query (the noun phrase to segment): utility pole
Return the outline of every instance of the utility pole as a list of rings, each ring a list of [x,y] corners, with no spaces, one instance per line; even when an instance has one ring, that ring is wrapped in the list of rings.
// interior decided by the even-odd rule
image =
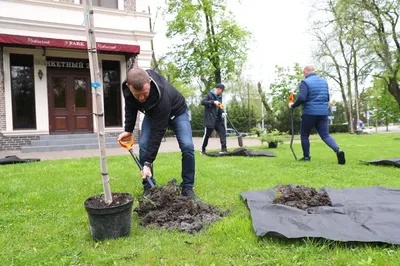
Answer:
[[[248,96],[248,132],[251,132],[251,122],[250,107],[250,92],[249,83],[247,84]]]
[[[108,205],[112,203],[112,197],[109,182],[108,172],[106,160],[105,134],[104,130],[105,126],[104,119],[104,114],[102,100],[101,74],[100,74],[95,35],[94,28],[94,22],[92,6],[92,0],[83,0],[85,23],[86,36],[87,40],[87,45],[90,68],[91,83],[94,114],[97,128],[97,133],[99,142],[101,171],[105,201]]]

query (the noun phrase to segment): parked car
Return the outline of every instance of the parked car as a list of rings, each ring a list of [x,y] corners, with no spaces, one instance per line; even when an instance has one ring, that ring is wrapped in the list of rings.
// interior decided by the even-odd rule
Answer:
[[[237,135],[235,130],[231,128],[227,128],[226,131],[226,135],[229,136],[235,136]],[[240,132],[238,133],[242,135],[242,137],[248,136],[247,135],[247,133]]]

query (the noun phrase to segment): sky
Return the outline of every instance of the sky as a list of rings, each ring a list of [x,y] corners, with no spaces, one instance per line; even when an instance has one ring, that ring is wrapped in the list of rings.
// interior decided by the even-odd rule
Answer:
[[[311,56],[311,40],[310,36],[307,32],[308,25],[307,20],[309,13],[309,0],[281,0],[275,1],[263,0],[239,0],[228,0],[229,4],[228,8],[233,12],[236,21],[243,27],[252,33],[252,39],[249,44],[248,59],[248,65],[245,70],[245,76],[256,82],[260,81],[266,88],[274,79],[274,73],[275,65],[284,66],[293,66],[296,61],[302,66],[312,63]],[[155,50],[157,56],[167,53],[169,51],[168,47],[173,43],[173,40],[169,40],[165,37],[166,29],[166,21],[159,15],[156,20],[155,27],[156,36],[154,38]],[[149,0],[153,16],[157,7],[163,4],[165,0]]]

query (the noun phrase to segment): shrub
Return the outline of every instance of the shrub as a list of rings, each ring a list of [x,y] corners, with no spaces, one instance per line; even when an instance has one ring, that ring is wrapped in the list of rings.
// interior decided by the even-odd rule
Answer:
[[[261,129],[257,128],[252,128],[251,133],[251,135],[257,135],[257,137],[260,137],[261,133]]]
[[[262,144],[265,142],[269,143],[272,142],[279,143],[283,143],[283,139],[282,134],[281,132],[275,129],[269,133],[261,135],[260,140]]]

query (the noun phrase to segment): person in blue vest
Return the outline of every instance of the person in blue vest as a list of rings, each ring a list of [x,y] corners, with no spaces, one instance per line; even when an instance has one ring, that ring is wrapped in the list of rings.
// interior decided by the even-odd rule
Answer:
[[[204,118],[203,122],[204,128],[204,132],[202,144],[201,153],[202,154],[206,153],[206,148],[208,144],[209,137],[210,137],[214,129],[215,129],[218,134],[220,138],[221,148],[221,153],[227,153],[226,135],[226,131],[223,119],[226,117],[226,114],[221,107],[222,105],[222,94],[225,88],[224,84],[220,83],[213,89],[203,97],[201,104],[205,106],[204,113]]]
[[[294,103],[289,103],[289,108],[295,108],[303,104],[303,109],[301,119],[301,142],[304,157],[299,160],[304,161],[311,161],[309,136],[313,128],[315,128],[321,138],[337,155],[338,164],[344,165],[346,161],[344,152],[340,150],[336,142],[329,134],[329,122],[328,118],[329,112],[329,90],[327,82],[316,74],[313,66],[306,66],[304,69],[304,75],[305,79],[301,82],[299,95],[297,99]]]

